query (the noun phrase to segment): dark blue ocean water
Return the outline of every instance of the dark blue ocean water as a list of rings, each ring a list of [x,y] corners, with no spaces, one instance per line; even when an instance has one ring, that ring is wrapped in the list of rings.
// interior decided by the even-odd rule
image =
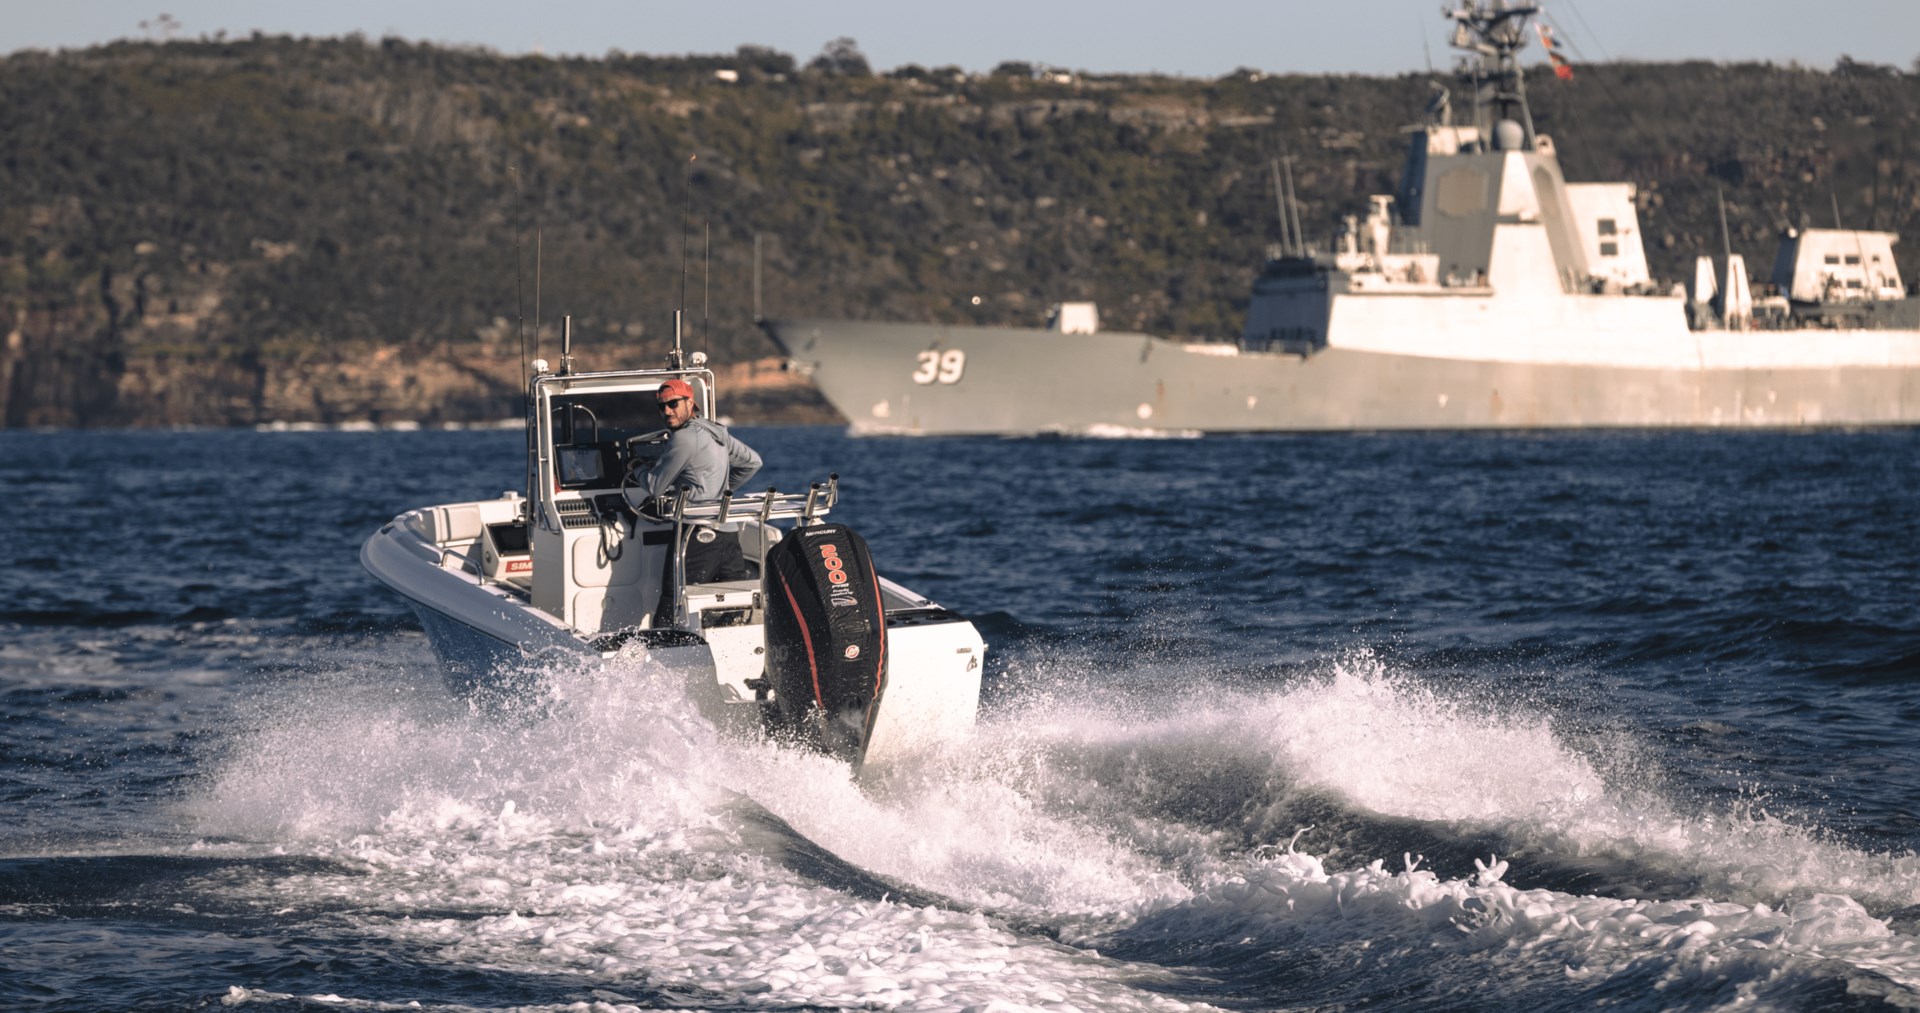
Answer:
[[[1911,1008],[1920,1002],[1920,432],[1440,434],[1127,440],[851,439],[826,429],[741,429],[782,489],[838,471],[842,509],[889,575],[976,620],[990,644],[986,707],[976,741],[870,785],[825,761],[725,737],[639,662],[551,673],[557,695],[524,714],[477,713],[447,695],[411,613],[358,567],[360,540],[404,508],[495,495],[521,480],[517,432],[0,433],[0,950],[0,1009],[193,1009],[225,1003],[337,1009],[1524,1009]]]

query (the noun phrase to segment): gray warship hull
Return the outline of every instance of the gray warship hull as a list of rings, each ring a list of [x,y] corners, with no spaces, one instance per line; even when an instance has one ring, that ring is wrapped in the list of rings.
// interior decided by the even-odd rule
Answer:
[[[1011,434],[1142,435],[1216,432],[1482,428],[1882,426],[1920,424],[1920,363],[1901,365],[1871,351],[1886,344],[1889,332],[1856,332],[1866,351],[1834,365],[1773,356],[1773,364],[1687,365],[1478,360],[1330,347],[1308,354],[1248,350],[1236,344],[1182,342],[1131,332],[1062,333],[1049,330],[805,319],[769,320],[768,332],[859,434]],[[1732,335],[1752,360],[1753,343],[1785,336],[1750,332]],[[1727,333],[1679,330],[1673,336],[1689,344],[1724,338]],[[1845,341],[1847,333],[1826,332],[1823,342]],[[1905,345],[1920,345],[1920,335],[1905,331]],[[1710,354],[1705,345],[1691,350],[1696,361]],[[959,367],[941,373],[941,360]]]

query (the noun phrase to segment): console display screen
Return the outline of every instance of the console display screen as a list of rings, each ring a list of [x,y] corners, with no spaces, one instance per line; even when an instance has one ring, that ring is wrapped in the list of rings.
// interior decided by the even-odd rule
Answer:
[[[558,452],[562,483],[569,486],[598,481],[603,478],[603,459],[599,446],[562,448]]]

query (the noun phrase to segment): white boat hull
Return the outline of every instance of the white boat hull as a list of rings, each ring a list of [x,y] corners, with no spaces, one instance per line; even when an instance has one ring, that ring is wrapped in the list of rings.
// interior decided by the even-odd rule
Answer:
[[[363,544],[360,561],[371,574],[407,600],[417,614],[453,691],[485,701],[527,692],[548,669],[569,660],[593,662],[642,650],[644,664],[664,666],[681,677],[695,706],[716,724],[735,729],[760,727],[765,696],[750,684],[762,675],[759,626],[719,627],[703,631],[632,629],[588,636],[531,605],[515,586],[484,578],[473,561],[474,545],[435,540],[434,513],[473,507],[486,522],[508,519],[519,507],[517,497],[408,512],[385,525]],[[887,626],[888,675],[861,757],[862,767],[888,763],[968,736],[976,720],[986,646],[971,623],[882,578],[889,607]],[[726,588],[707,597],[745,599],[751,590]]]

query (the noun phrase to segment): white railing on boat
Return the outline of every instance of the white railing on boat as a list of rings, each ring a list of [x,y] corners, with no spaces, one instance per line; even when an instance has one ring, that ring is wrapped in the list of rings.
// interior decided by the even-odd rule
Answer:
[[[693,528],[713,527],[745,521],[757,521],[763,532],[758,540],[757,569],[764,580],[767,554],[774,539],[767,534],[771,520],[793,520],[798,527],[810,526],[838,502],[838,475],[832,472],[826,482],[812,483],[806,493],[781,493],[771,487],[762,493],[736,497],[729,490],[717,502],[694,504],[687,503],[689,490],[681,487],[665,505],[659,500],[635,505],[636,512],[660,521],[674,523],[673,557],[674,577],[663,593],[672,593],[674,601],[674,625],[684,629],[688,622],[687,588],[684,580],[687,545]],[[660,512],[650,512],[641,508],[649,505],[666,508]]]
[[[664,508],[651,511],[636,508],[637,512],[658,520],[684,523],[708,527],[747,520],[757,520],[763,524],[777,520],[797,520],[803,527],[811,524],[838,503],[838,475],[830,474],[827,481],[812,483],[806,493],[782,493],[770,488],[761,493],[738,495],[728,492],[718,501],[695,504],[687,502],[688,489],[681,489],[672,497],[654,501],[654,506]]]

